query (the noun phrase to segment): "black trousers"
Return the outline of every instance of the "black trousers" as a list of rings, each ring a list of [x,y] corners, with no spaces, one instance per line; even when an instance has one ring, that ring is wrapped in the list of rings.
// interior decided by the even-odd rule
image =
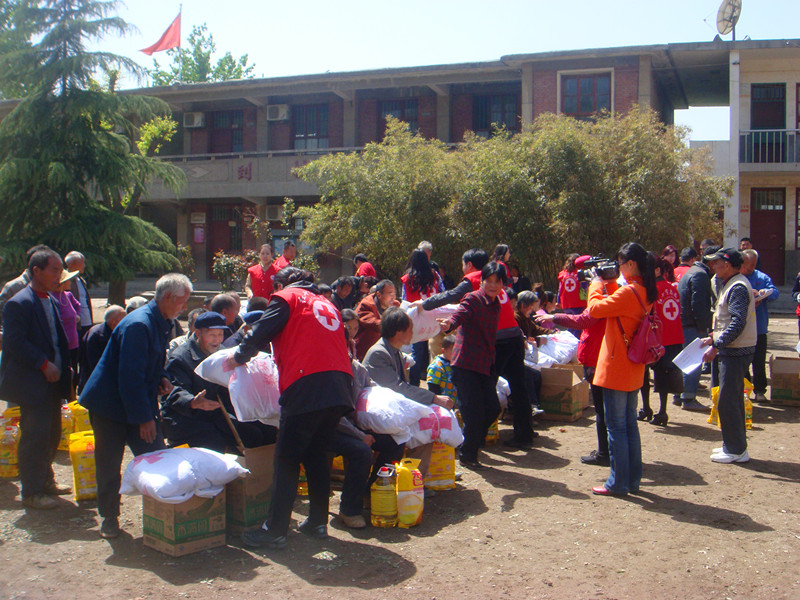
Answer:
[[[370,434],[376,439],[371,448],[360,440],[337,430],[333,435],[332,451],[335,456],[341,455],[345,460],[345,476],[342,488],[340,507],[340,512],[347,516],[353,516],[361,514],[363,509],[363,498],[372,482],[376,479],[378,469],[388,463],[398,462],[402,459],[404,451],[404,444],[397,444],[392,437],[386,434]],[[377,457],[373,460],[374,452],[377,452]]]
[[[521,442],[531,442],[533,438],[531,400],[530,394],[527,388],[524,363],[525,351],[525,340],[520,336],[514,338],[498,341],[496,345],[496,364],[497,376],[502,376],[508,381],[511,393],[511,397],[513,404],[513,419],[514,439]]]
[[[453,381],[457,389],[461,413],[464,423],[464,441],[461,448],[461,458],[470,461],[476,461],[479,448],[483,446],[489,428],[498,417],[501,411],[496,392],[496,375],[486,375],[473,371],[453,366]]]
[[[266,526],[275,535],[287,535],[293,506],[296,496],[300,464],[305,468],[310,506],[309,511],[309,522],[314,526],[327,525],[330,487],[330,471],[327,452],[331,446],[336,427],[347,408],[342,406],[335,406],[315,411],[281,418],[278,433],[274,462],[273,497]]]
[[[603,397],[603,388],[594,384],[593,379],[595,372],[595,367],[584,367],[584,375],[586,380],[590,382],[590,388],[594,407],[596,414],[596,430],[598,442],[597,453],[606,458],[610,457],[609,452],[607,429],[605,419]]]
[[[51,393],[48,398],[44,398],[38,405],[20,405],[20,436],[18,450],[18,462],[21,486],[21,497],[26,498],[44,492],[44,488],[55,479],[52,465],[61,438],[61,400],[56,383],[49,386]]]
[[[758,334],[753,358],[752,367],[752,378],[749,377],[749,368],[748,371],[748,377],[753,385],[754,393],[759,394],[765,394],[767,390],[766,361],[767,347],[767,334]]]
[[[120,512],[120,499],[121,469],[125,446],[129,447],[134,456],[166,448],[159,422],[156,420],[156,439],[151,443],[146,442],[139,436],[139,426],[111,420],[89,411],[90,421],[94,431],[98,513],[104,518],[117,518]]]

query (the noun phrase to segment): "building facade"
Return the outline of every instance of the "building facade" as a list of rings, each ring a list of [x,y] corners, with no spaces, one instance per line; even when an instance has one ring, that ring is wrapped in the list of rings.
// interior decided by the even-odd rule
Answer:
[[[778,283],[800,268],[800,138],[800,40],[782,40],[725,42],[718,39],[713,42],[596,49],[503,56],[498,61],[233,81],[148,88],[125,92],[158,96],[169,103],[179,124],[178,136],[161,154],[185,171],[188,184],[178,197],[158,183],[151,184],[141,215],[157,224],[177,242],[191,246],[201,280],[209,277],[212,257],[217,250],[240,251],[257,245],[248,225],[256,217],[271,224],[276,249],[284,239],[297,238],[301,222],[291,230],[281,227],[283,199],[288,196],[300,204],[316,202],[318,189],[294,177],[292,170],[326,153],[354,151],[382,138],[387,114],[403,120],[422,135],[455,145],[468,130],[487,137],[496,123],[514,132],[546,111],[584,118],[602,110],[624,112],[637,104],[653,108],[667,125],[673,122],[674,110],[698,106],[730,106],[730,141],[712,143],[719,172],[736,177],[735,192],[725,212],[727,245],[748,234],[762,255],[762,264]],[[349,259],[330,259],[323,266],[325,275],[353,272]]]

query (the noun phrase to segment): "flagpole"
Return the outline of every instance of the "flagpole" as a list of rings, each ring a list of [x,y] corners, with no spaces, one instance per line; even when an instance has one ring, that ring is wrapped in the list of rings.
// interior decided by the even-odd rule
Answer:
[[[179,27],[179,43],[178,47],[179,55],[178,53],[179,61],[179,83],[182,83],[183,77],[183,65],[181,48],[182,38],[181,32]],[[182,2],[179,6],[179,16],[181,28],[182,28]]]

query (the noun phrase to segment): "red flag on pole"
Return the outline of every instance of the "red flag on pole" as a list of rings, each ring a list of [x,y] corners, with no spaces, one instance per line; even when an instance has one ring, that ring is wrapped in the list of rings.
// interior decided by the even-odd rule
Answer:
[[[141,50],[144,54],[151,55],[156,52],[164,51],[173,48],[180,47],[180,38],[181,14],[180,11],[178,15],[171,24],[155,44]]]

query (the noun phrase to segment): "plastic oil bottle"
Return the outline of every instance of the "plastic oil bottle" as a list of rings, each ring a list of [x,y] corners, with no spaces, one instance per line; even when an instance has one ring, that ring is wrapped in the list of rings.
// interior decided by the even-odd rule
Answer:
[[[18,453],[19,429],[17,425],[11,425],[4,428],[0,433],[0,478],[15,478],[19,476],[18,465]]]
[[[371,524],[375,527],[393,527],[397,525],[398,512],[397,509],[397,500],[395,476],[395,468],[389,465],[385,465],[379,469],[376,480],[371,487]]]
[[[306,472],[303,464],[301,464],[300,467],[298,483],[297,491],[297,495],[305,497],[308,496],[308,489]]]

